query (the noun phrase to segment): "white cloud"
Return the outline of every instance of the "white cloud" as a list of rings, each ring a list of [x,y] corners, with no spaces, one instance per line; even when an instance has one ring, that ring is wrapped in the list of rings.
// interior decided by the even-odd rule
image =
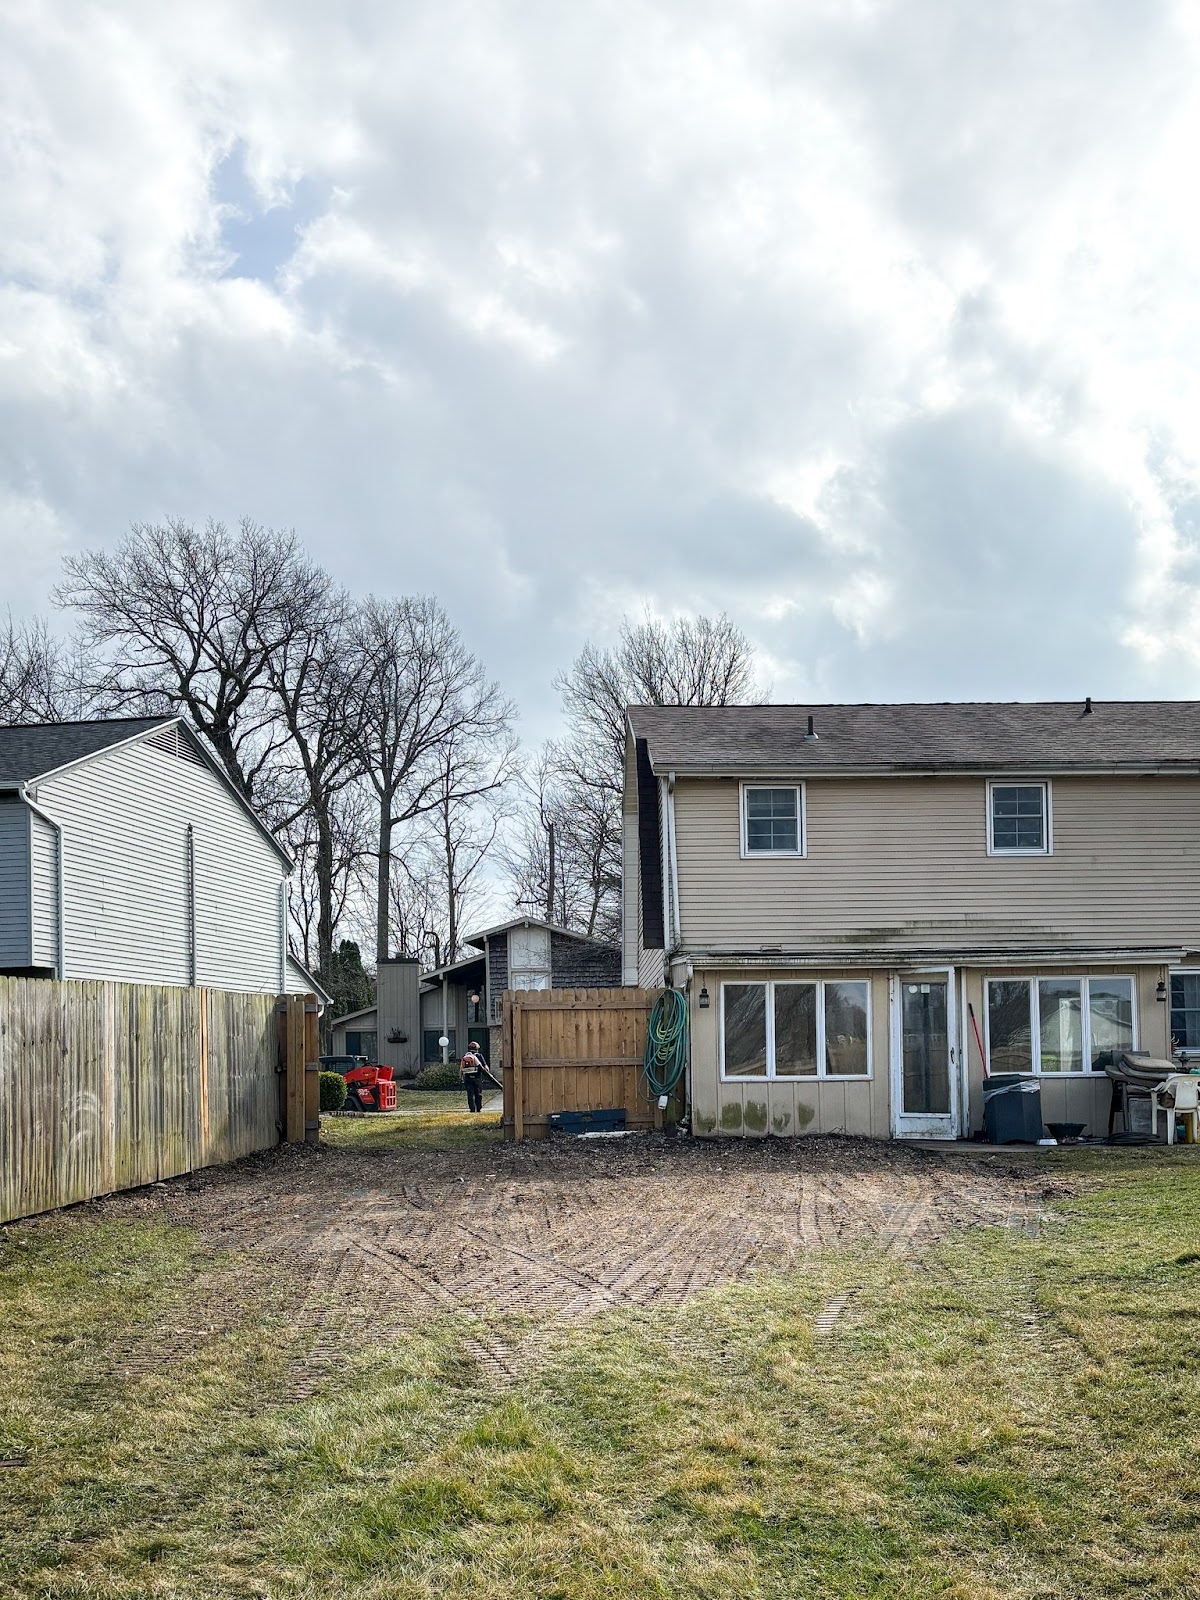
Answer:
[[[330,6],[269,0],[181,9],[121,0],[102,8],[0,3],[0,546],[22,549],[36,527],[39,555],[6,562],[8,597],[19,610],[44,606],[61,549],[115,538],[133,518],[246,514],[292,526],[356,589],[438,591],[541,727],[553,711],[550,678],[586,637],[611,635],[619,609],[728,608],[758,641],[778,696],[1196,692],[1200,642],[1190,621],[1200,594],[1200,327],[1192,294],[1200,228],[1186,199],[1200,122],[1193,8],[1045,0],[985,9],[945,0],[701,3],[505,7],[488,0]],[[236,159],[246,204],[222,198],[222,175]]]

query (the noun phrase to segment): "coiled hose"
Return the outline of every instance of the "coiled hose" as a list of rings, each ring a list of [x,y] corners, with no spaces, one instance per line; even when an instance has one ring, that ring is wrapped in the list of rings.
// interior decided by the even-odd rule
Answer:
[[[688,1011],[686,1000],[679,990],[667,988],[655,1003],[649,1021],[643,1061],[643,1074],[650,1101],[656,1101],[663,1095],[672,1095],[684,1075],[687,1057]]]

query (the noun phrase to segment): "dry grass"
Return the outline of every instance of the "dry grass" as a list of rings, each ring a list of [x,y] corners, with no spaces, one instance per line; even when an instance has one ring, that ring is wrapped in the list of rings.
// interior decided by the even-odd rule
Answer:
[[[281,1374],[303,1335],[273,1320],[248,1283],[241,1324],[184,1349],[171,1342],[171,1298],[202,1264],[189,1231],[154,1222],[105,1222],[87,1211],[0,1231],[0,1458],[28,1455],[26,1467],[0,1470],[0,1565],[6,1593],[49,1600],[255,1596],[375,1600],[728,1596],[951,1597],[955,1600],[1197,1594],[1200,1547],[1193,1427],[1200,1414],[1200,1168],[1191,1152],[1059,1157],[1079,1188],[1035,1238],[1012,1230],[971,1230],[906,1263],[866,1248],[815,1253],[800,1273],[706,1293],[679,1310],[613,1312],[562,1334],[530,1378],[506,1393],[484,1386],[466,1322],[425,1318],[398,1348],[348,1353],[339,1378],[303,1404],[283,1403]],[[123,1381],[106,1360],[106,1347],[159,1330],[164,1362]],[[814,1332],[820,1307],[846,1290],[856,1291],[829,1337]]]

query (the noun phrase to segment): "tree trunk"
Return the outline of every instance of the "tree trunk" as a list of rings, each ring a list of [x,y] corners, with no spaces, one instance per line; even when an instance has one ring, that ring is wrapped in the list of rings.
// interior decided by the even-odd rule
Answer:
[[[379,840],[377,872],[377,907],[376,952],[377,960],[387,960],[389,956],[390,889],[392,824],[391,817],[391,795],[380,802]]]
[[[556,887],[556,850],[555,827],[554,821],[547,824],[548,846],[548,877],[546,903],[546,922],[553,922],[554,918]]]
[[[327,804],[321,803],[314,807],[317,830],[317,847],[316,870],[318,897],[318,955],[319,973],[323,983],[328,987],[332,981],[334,924],[333,899],[333,862],[334,850],[332,825]]]

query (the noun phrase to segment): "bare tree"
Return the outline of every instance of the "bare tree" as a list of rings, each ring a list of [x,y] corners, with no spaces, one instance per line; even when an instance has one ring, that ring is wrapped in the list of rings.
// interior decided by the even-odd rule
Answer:
[[[588,642],[570,669],[555,680],[570,727],[566,738],[545,748],[535,769],[521,821],[506,853],[519,904],[554,906],[554,919],[599,937],[615,938],[620,927],[621,814],[627,707],[632,704],[726,705],[757,699],[751,646],[726,615],[715,618],[680,618],[668,624],[649,618],[636,625],[625,619],[616,647],[604,651]]]
[[[515,711],[457,633],[439,604],[430,597],[407,597],[388,602],[371,598],[359,609],[354,632],[354,652],[362,667],[356,685],[356,738],[360,766],[376,795],[378,814],[376,950],[380,960],[388,955],[394,832],[399,826],[444,804],[459,804],[492,790],[504,781],[505,763],[495,767],[466,758],[472,749],[509,749]],[[460,754],[447,773],[444,756],[451,747]]]
[[[67,557],[55,599],[80,613],[87,645],[105,652],[127,706],[169,712],[184,710],[208,739],[234,783],[249,799],[277,747],[272,736],[274,712],[266,694],[269,665],[275,652],[286,646],[294,617],[319,598],[328,579],[303,554],[294,533],[272,530],[243,518],[235,535],[212,519],[200,531],[180,519],[158,524],[135,524],[113,551],[95,550]]]
[[[275,817],[276,830],[294,827],[302,820],[311,837],[311,861],[317,901],[316,932],[317,969],[324,981],[330,976],[335,936],[339,797],[359,774],[353,660],[349,634],[350,602],[324,573],[295,598],[284,634],[264,656],[264,677],[271,710],[286,738],[285,753],[292,781],[290,806],[284,789],[277,801],[283,812]]]
[[[0,723],[11,724],[80,720],[105,714],[117,708],[118,696],[105,665],[95,660],[78,636],[64,642],[53,635],[42,618],[16,625],[10,613],[0,631]]]
[[[354,932],[355,915],[372,874],[371,806],[368,794],[359,786],[351,784],[331,797],[329,807],[332,841],[329,878],[332,918],[335,934],[349,925]],[[289,896],[292,948],[307,967],[315,970],[319,964],[318,935],[321,901],[318,870],[319,838],[312,810],[302,799],[302,791],[293,782],[292,795],[301,802],[293,804],[276,832],[295,863]]]

